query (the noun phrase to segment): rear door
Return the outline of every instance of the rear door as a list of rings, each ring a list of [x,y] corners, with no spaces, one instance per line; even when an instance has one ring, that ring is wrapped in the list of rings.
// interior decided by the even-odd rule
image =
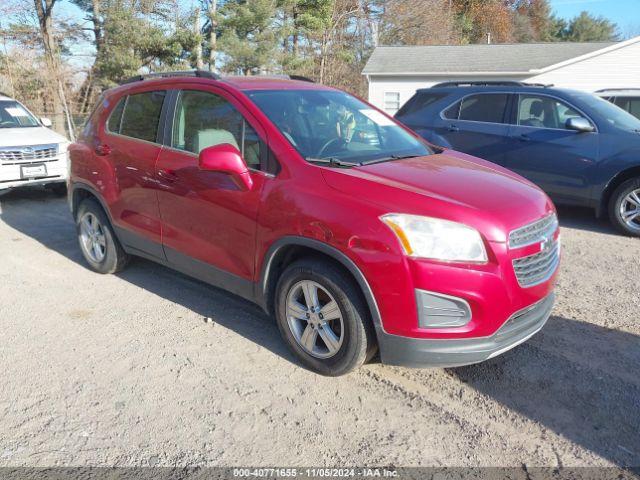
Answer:
[[[163,227],[163,243],[167,259],[179,269],[241,295],[246,296],[254,276],[257,218],[262,188],[274,176],[267,172],[271,160],[265,130],[236,99],[220,88],[196,86],[177,91],[173,110],[170,134],[165,139],[167,145],[160,155],[157,165],[157,176],[159,184],[159,204]],[[201,149],[222,143],[230,143],[240,150],[252,176],[253,188],[247,191],[241,190],[227,174],[199,170],[198,155]]]
[[[563,100],[547,95],[525,93],[518,95],[513,124],[509,129],[510,142],[505,153],[506,160],[505,165],[538,185],[554,199],[566,203],[587,204],[590,191],[589,176],[596,163],[598,156],[598,132],[585,133],[566,129],[565,124],[568,118],[580,116],[587,118],[579,110]]]
[[[164,257],[161,244],[161,227],[155,177],[155,164],[162,148],[160,140],[161,115],[167,94],[167,90],[155,90],[134,93],[121,98],[108,119],[105,130],[104,144],[96,146],[96,154],[108,157],[113,167],[118,189],[118,198],[110,207],[120,240],[128,246],[146,254],[161,258]]]
[[[507,141],[509,127],[507,122],[510,93],[488,92],[468,95],[447,108],[442,114],[436,133],[447,140],[451,148],[500,164],[504,164],[504,147]]]

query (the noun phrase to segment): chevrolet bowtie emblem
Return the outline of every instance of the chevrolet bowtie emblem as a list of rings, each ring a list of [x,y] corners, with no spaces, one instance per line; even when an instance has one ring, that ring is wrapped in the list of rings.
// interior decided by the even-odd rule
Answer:
[[[544,237],[541,242],[540,247],[541,252],[547,252],[551,247],[551,243],[549,238],[545,237]]]

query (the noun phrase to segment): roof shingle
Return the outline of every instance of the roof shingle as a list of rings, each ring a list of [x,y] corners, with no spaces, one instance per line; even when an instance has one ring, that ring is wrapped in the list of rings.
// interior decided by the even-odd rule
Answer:
[[[363,74],[411,74],[481,72],[527,72],[540,69],[611,46],[616,42],[575,43],[567,42],[555,43],[507,44],[477,44],[457,46],[449,45],[425,46],[380,46],[375,49],[363,70]]]

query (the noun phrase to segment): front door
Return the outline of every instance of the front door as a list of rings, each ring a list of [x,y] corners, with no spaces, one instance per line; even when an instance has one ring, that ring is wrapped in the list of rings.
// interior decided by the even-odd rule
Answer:
[[[538,185],[555,200],[566,203],[579,204],[588,204],[590,189],[589,177],[598,157],[598,132],[579,132],[565,128],[566,119],[584,115],[561,100],[546,95],[520,94],[518,100],[518,106],[514,123],[509,129],[509,143],[506,153],[505,167],[515,171]]]
[[[178,93],[173,116],[170,145],[162,151],[157,163],[157,176],[159,184],[159,205],[163,228],[162,239],[167,259],[177,268],[212,283],[244,296],[252,286],[254,272],[257,217],[262,188],[270,176],[261,171],[267,154],[266,135],[255,119],[247,120],[249,115],[242,106],[224,92],[209,87],[206,91],[194,86],[194,90],[183,90]],[[198,154],[203,148],[223,143],[232,144],[240,150],[253,178],[253,189],[243,191],[227,174],[200,170],[198,166]]]

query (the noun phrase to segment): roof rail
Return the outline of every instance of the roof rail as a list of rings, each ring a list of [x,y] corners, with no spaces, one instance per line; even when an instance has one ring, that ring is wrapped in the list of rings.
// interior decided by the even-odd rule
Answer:
[[[158,72],[136,75],[125,80],[120,84],[126,84],[145,80],[155,78],[166,78],[175,77],[192,76],[200,78],[208,78],[218,80],[221,78],[218,74],[204,70],[188,70],[184,71],[178,71]]]
[[[596,93],[608,92],[627,91],[640,90],[640,88],[634,87],[630,87],[626,88],[611,88],[601,89],[594,92]]]
[[[289,79],[294,80],[307,82],[314,83],[316,82],[312,79],[308,77],[294,74],[295,75],[288,75]]]
[[[507,80],[503,81],[452,81],[439,83],[432,86],[429,88],[455,87],[466,86],[507,86],[530,87],[532,86],[537,87],[551,87],[554,85],[548,84],[534,83],[530,83],[515,81],[510,81]]]
[[[315,83],[314,80],[304,76],[292,74],[291,75],[287,74],[271,74],[265,73],[267,74],[261,74],[251,75],[246,78],[253,78],[276,79],[284,79],[302,81],[308,82]],[[236,78],[241,77],[245,77],[243,76],[235,76]]]

